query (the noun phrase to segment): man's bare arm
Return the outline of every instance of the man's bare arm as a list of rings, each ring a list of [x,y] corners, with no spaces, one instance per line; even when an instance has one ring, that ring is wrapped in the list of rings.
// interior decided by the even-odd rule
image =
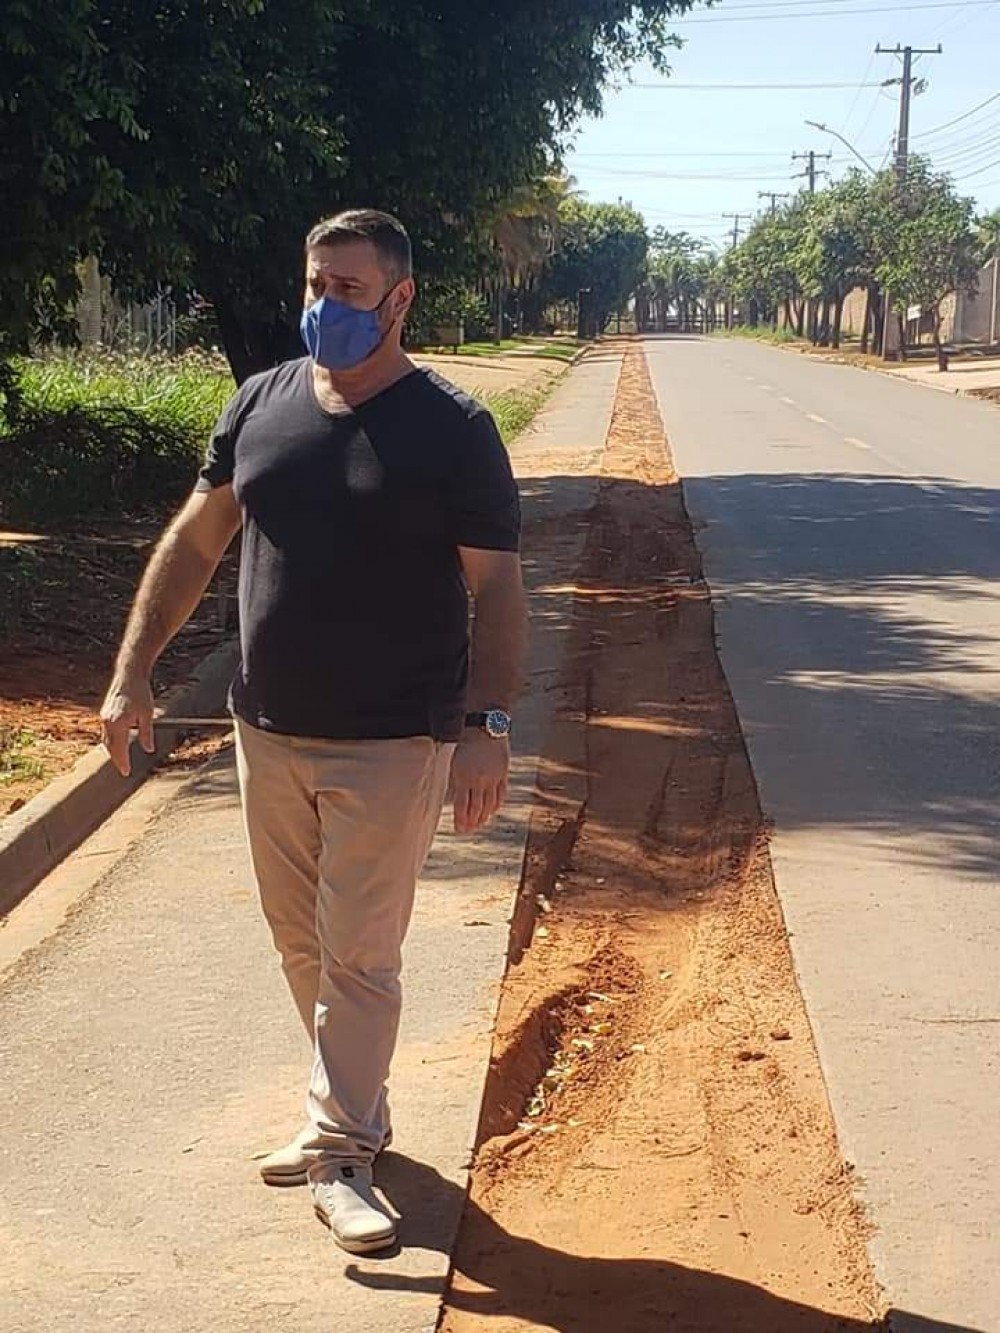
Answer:
[[[469,707],[473,710],[495,707],[510,710],[521,691],[527,633],[527,614],[519,554],[459,548],[464,572],[475,603],[471,651],[471,669],[468,696]]]
[[[509,711],[521,690],[527,631],[527,612],[519,556],[515,553],[459,548],[463,569],[475,602],[468,701],[470,709],[477,711],[496,706]],[[510,756],[509,740],[493,738],[476,730],[465,731],[453,761],[452,776],[456,832],[471,832],[486,824],[505,800]]]
[[[194,491],[161,538],[143,576],[126,627],[109,690],[101,710],[102,739],[118,770],[127,777],[131,768],[129,756],[130,731],[137,728],[141,747],[151,753],[154,748],[152,721],[153,705],[150,677],[157,658],[195,610],[232,537],[240,526],[240,512],[231,486],[222,486],[206,492]]]

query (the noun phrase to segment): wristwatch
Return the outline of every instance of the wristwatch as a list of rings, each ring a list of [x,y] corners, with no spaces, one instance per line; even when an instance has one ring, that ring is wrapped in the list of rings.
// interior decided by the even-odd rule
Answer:
[[[485,731],[487,735],[494,739],[500,739],[510,735],[512,727],[512,720],[510,714],[502,709],[493,708],[488,710],[470,712],[465,715],[464,727],[479,729]]]

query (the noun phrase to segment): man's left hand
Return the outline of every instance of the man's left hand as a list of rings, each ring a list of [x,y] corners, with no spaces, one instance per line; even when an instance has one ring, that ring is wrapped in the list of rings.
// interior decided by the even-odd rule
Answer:
[[[454,828],[458,834],[472,833],[485,826],[505,801],[510,760],[510,747],[508,738],[493,738],[483,732],[468,730],[458,744],[453,758],[451,772],[451,794],[454,805]]]

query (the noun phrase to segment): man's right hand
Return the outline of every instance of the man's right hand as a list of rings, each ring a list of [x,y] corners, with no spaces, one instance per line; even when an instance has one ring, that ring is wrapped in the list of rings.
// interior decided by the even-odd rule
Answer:
[[[102,741],[118,771],[127,778],[131,772],[130,749],[131,732],[137,729],[140,746],[151,755],[155,749],[153,726],[154,701],[148,678],[136,680],[119,680],[115,678],[101,707]]]

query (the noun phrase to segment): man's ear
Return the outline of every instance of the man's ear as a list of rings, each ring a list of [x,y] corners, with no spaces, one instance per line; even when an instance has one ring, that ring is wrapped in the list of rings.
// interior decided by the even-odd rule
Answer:
[[[416,293],[414,278],[410,277],[405,279],[399,284],[395,298],[396,302],[394,316],[396,320],[404,318],[412,306]]]

